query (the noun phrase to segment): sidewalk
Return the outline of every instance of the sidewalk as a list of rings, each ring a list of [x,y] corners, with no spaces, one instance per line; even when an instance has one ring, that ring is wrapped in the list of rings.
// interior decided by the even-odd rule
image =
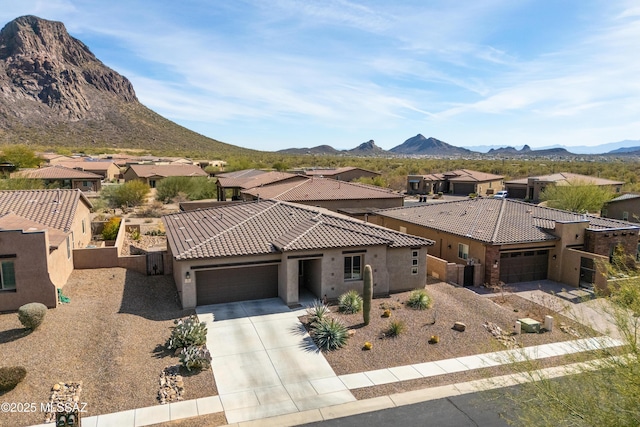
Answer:
[[[540,359],[571,354],[601,348],[608,348],[622,345],[620,341],[607,337],[598,337],[542,345],[470,356],[344,375],[338,377],[339,382],[332,386],[349,389],[348,390],[413,379],[446,374],[501,365],[528,359]],[[484,387],[497,388],[515,384],[516,377],[509,375],[485,380],[473,381],[413,391],[335,405],[330,405],[309,410],[298,408],[287,413],[269,412],[268,405],[262,405],[261,417],[234,420],[234,426],[280,426],[301,424],[352,415],[445,397],[479,391]],[[205,398],[197,399],[83,418],[82,423],[83,427],[138,427],[225,411],[225,406],[218,395]],[[566,374],[567,365],[541,370],[556,376]],[[248,406],[244,408],[233,407],[232,411],[237,414],[243,412],[257,414]],[[52,423],[32,427],[52,427]],[[331,387],[325,387],[324,392],[331,392]]]

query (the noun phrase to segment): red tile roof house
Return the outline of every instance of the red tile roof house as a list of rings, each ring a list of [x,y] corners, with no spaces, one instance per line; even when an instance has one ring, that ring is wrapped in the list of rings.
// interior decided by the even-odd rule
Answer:
[[[89,161],[85,159],[68,162],[59,162],[58,165],[69,168],[93,173],[101,176],[103,180],[112,181],[118,179],[120,173],[120,169],[113,161]]]
[[[593,185],[606,187],[610,187],[613,192],[620,193],[624,182],[577,174],[569,173],[556,173],[551,175],[538,176],[512,180],[505,182],[505,188],[508,192],[510,197],[514,198],[525,199],[535,203],[539,202],[540,194],[548,185]]]
[[[34,169],[25,169],[11,174],[11,178],[21,178],[42,180],[45,186],[57,186],[64,189],[79,189],[82,191],[91,191],[98,192],[101,188],[102,176],[93,173],[56,165]]]
[[[286,201],[325,208],[336,212],[341,209],[354,210],[373,210],[404,206],[404,196],[398,192],[375,186],[363,184],[339,181],[327,178],[314,177],[305,180],[287,181],[241,191],[241,199],[246,200],[269,199]]]
[[[271,171],[266,171],[254,169],[249,169],[225,173],[216,174],[217,182],[217,196],[218,201],[226,201],[229,196],[234,200],[240,200],[241,192],[249,189],[282,182],[296,182],[308,179],[302,175],[283,172]]]
[[[430,240],[390,230],[334,213],[324,209],[278,201],[243,202],[218,207],[168,215],[163,218],[167,234],[168,254],[172,257],[174,278],[184,308],[217,303],[279,297],[288,305],[299,303],[300,292],[309,291],[318,298],[334,299],[347,290],[354,289],[363,292],[363,265],[370,264],[373,270],[375,296],[426,286],[427,247],[434,243]]]
[[[431,239],[436,242],[429,255],[449,263],[461,265],[473,264],[469,278],[454,278],[454,282],[467,285],[514,283],[548,279],[576,287],[606,286],[606,278],[603,271],[597,267],[599,263],[608,263],[615,247],[620,243],[626,253],[635,258],[638,251],[640,226],[631,223],[543,207],[509,199],[483,198],[414,206],[379,211],[369,216],[369,220],[383,226]],[[429,260],[430,271],[438,264]]]
[[[408,175],[407,180],[407,194],[413,195],[415,194],[424,195],[441,193],[450,194],[468,195],[473,193],[483,196],[490,196],[503,189],[503,176],[463,169],[441,173],[422,175]]]
[[[140,180],[148,184],[151,188],[155,188],[158,181],[168,177],[208,177],[208,173],[198,166],[182,164],[159,165],[147,164],[131,164],[123,174],[124,181]]]
[[[380,173],[356,167],[340,167],[342,168],[328,169],[313,169],[305,170],[304,173],[308,176],[312,176],[328,178],[343,181],[352,181],[361,178],[374,178],[381,175]]]
[[[85,247],[91,240],[90,210],[92,205],[80,190],[30,190],[0,191],[0,311],[16,311],[21,305],[32,302],[40,302],[51,308],[57,305],[57,288],[62,288],[73,270],[73,249]]]

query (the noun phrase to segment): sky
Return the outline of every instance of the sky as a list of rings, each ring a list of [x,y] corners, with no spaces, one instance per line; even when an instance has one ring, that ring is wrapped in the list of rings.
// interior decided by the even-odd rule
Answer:
[[[364,0],[244,0],[222,1],[200,0],[0,0],[0,25],[27,14],[63,22],[70,34],[85,43],[103,63],[131,80],[140,102],[163,116],[196,132],[234,145],[267,151],[326,144],[346,150],[370,140],[388,150],[418,134],[436,138],[456,146],[528,146],[536,148],[558,145],[577,147],[640,139],[640,4],[634,0],[459,0]]]

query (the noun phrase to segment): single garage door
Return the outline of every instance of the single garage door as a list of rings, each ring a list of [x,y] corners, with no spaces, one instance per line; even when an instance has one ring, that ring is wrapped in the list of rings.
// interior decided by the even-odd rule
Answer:
[[[539,280],[543,280],[547,278],[548,260],[548,250],[533,250],[529,251],[500,253],[500,280],[505,283],[513,283]]]
[[[248,300],[278,297],[278,264],[273,265],[257,266],[200,271],[196,272],[196,283],[197,305],[203,305]]]

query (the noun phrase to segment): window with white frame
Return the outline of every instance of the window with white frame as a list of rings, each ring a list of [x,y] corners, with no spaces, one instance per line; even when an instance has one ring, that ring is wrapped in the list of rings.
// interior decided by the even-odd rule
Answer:
[[[345,255],[344,260],[344,280],[361,280],[362,276],[362,255],[358,254],[359,255]]]
[[[459,243],[458,246],[458,257],[462,259],[467,260],[469,255],[469,246],[465,244]]]
[[[16,286],[15,277],[14,261],[2,261],[0,268],[0,290],[15,290]]]

